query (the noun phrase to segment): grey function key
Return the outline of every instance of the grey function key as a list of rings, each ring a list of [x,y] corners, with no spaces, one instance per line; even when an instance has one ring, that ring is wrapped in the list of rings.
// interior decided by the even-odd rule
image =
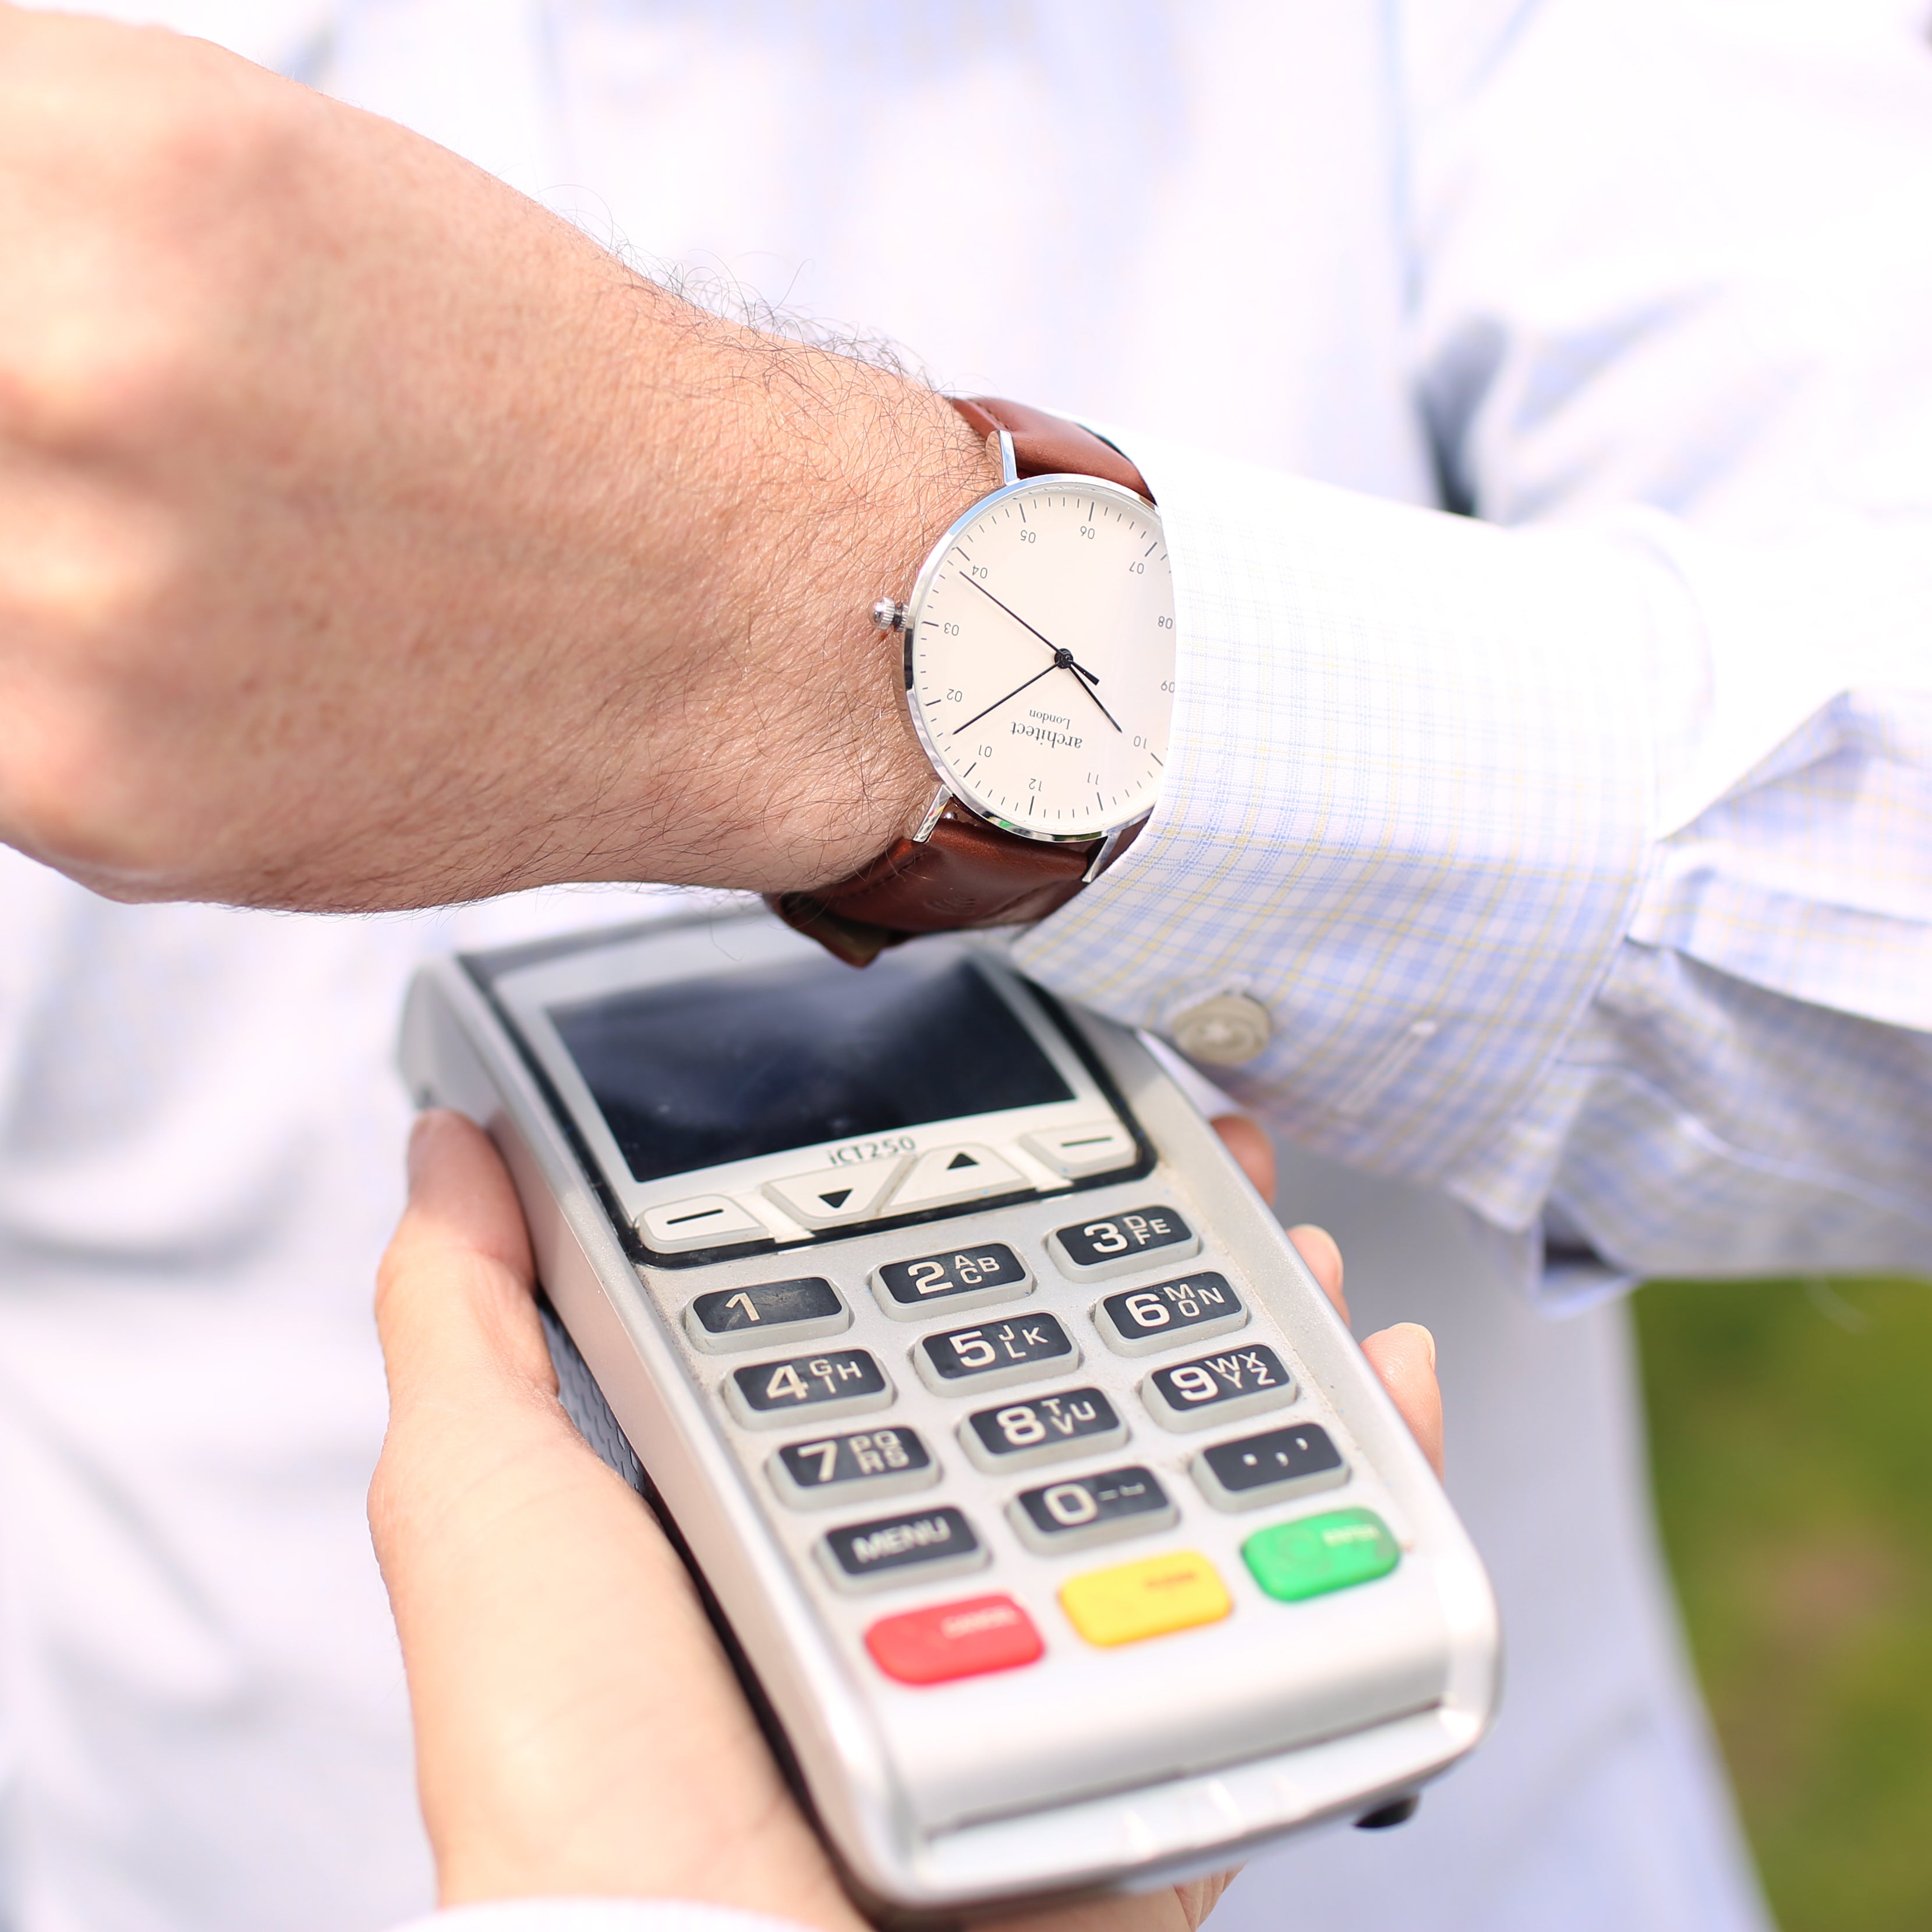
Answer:
[[[1067,1480],[1020,1493],[1008,1506],[1009,1517],[1022,1540],[1038,1554],[1049,1555],[1166,1528],[1177,1520],[1178,1512],[1151,1470],[1132,1466]]]
[[[935,1312],[950,1313],[1027,1295],[1034,1285],[1030,1272],[1011,1246],[1000,1242],[985,1242],[911,1259],[885,1263],[873,1270],[871,1279],[874,1294],[885,1313],[899,1320],[917,1320]]]
[[[1156,1370],[1142,1384],[1142,1398],[1151,1414],[1166,1427],[1175,1431],[1195,1430],[1288,1404],[1297,1394],[1294,1378],[1273,1348],[1262,1343],[1231,1346],[1220,1353]]]
[[[1199,1250],[1199,1238],[1184,1217],[1169,1205],[1151,1204],[1059,1228],[1048,1235],[1047,1245],[1060,1271],[1076,1280],[1100,1280],[1149,1265],[1160,1265],[1186,1258]]]
[[[782,1447],[767,1465],[771,1481],[782,1498],[794,1508],[814,1509],[837,1506],[868,1497],[920,1490],[938,1481],[940,1467],[916,1432],[904,1426],[880,1426],[868,1430],[827,1436]]]
[[[810,1340],[844,1331],[851,1324],[852,1314],[829,1280],[814,1277],[755,1284],[737,1289],[716,1291],[697,1296],[684,1312],[686,1333],[695,1346],[707,1352],[719,1353]]]
[[[1249,1318],[1246,1307],[1225,1275],[1210,1271],[1117,1293],[1104,1298],[1093,1310],[1096,1324],[1111,1349],[1119,1354],[1138,1355],[1209,1338],[1244,1327]]]
[[[862,1590],[902,1582],[910,1584],[982,1566],[988,1556],[964,1515],[956,1508],[944,1506],[832,1530],[818,1546],[821,1562],[836,1583],[846,1590]]]
[[[893,1400],[893,1388],[874,1358],[862,1348],[829,1351],[736,1369],[724,1385],[726,1402],[737,1420],[747,1426],[764,1429],[790,1426],[792,1418],[808,1412],[817,1420],[884,1408]]]
[[[996,1474],[1071,1457],[1106,1452],[1125,1443],[1129,1432],[1108,1396],[1100,1389],[1089,1387],[1022,1400],[975,1412],[960,1426],[960,1438],[970,1457],[981,1469]]]
[[[1348,1467],[1325,1430],[1317,1424],[1304,1424],[1286,1427],[1208,1448],[1195,1458],[1192,1467],[1196,1481],[1209,1502],[1225,1511],[1243,1510],[1342,1484],[1348,1480]]]
[[[1043,1313],[995,1321],[924,1338],[912,1353],[918,1372],[928,1386],[940,1394],[971,1394],[1017,1382],[1066,1373],[1079,1366],[1079,1349],[1056,1316]]]

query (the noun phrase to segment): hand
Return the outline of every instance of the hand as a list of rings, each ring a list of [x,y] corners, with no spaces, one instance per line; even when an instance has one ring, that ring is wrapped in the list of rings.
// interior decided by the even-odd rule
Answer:
[[[419,1790],[445,1903],[570,1894],[685,1898],[770,1912],[832,1932],[860,1932],[863,1924],[787,1790],[681,1565],[636,1496],[584,1444],[562,1412],[533,1303],[527,1238],[508,1174],[483,1134],[459,1115],[425,1115],[412,1143],[410,1204],[383,1264],[376,1308],[392,1396],[390,1428],[370,1495],[370,1522],[402,1642],[416,1724]],[[1215,1880],[1132,1899],[1101,1901],[1022,1921],[1042,1932],[1192,1932],[1226,1882]],[[1441,1420],[1426,1330],[1394,1329],[1367,1345],[1394,1397],[1434,1456]],[[1295,1241],[1339,1306],[1341,1261],[1328,1236],[1304,1228]],[[1240,1121],[1222,1126],[1237,1154],[1267,1152],[1258,1130]]]
[[[900,594],[946,524],[998,479],[988,454],[950,406],[916,383],[711,320],[638,278],[567,224],[436,146],[194,40],[0,6],[0,837],[108,893],[342,909],[435,903],[556,880],[646,878],[782,891],[828,882],[873,856],[919,815],[932,780],[905,720],[896,655],[865,614],[880,593]]]

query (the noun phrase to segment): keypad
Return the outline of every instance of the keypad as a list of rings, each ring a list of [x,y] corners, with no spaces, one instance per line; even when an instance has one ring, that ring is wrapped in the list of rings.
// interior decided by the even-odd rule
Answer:
[[[943,1506],[832,1529],[819,1545],[822,1561],[835,1582],[847,1589],[862,1589],[980,1567],[988,1559],[986,1550],[962,1511],[952,1506]]]
[[[961,1426],[961,1440],[975,1465],[990,1472],[1002,1472],[1077,1456],[1104,1452],[1125,1444],[1129,1432],[1108,1397],[1097,1388],[1084,1388],[1010,1402],[974,1412]]]
[[[1118,1354],[1136,1356],[1204,1340],[1244,1327],[1249,1318],[1246,1307],[1226,1276],[1214,1271],[1197,1274],[1105,1296],[1094,1310],[1096,1324],[1110,1348]]]
[[[914,1350],[914,1365],[928,1387],[940,1394],[968,1394],[1015,1382],[1066,1372],[1079,1366],[1079,1350],[1057,1317],[1044,1312],[1004,1319],[926,1337]]]
[[[753,1285],[739,1289],[716,1291],[698,1296],[685,1310],[685,1327],[694,1344],[708,1352],[724,1352],[811,1340],[842,1332],[851,1324],[851,1312],[830,1282],[819,1276]]]
[[[939,1480],[939,1466],[915,1430],[901,1426],[880,1426],[869,1430],[829,1436],[782,1447],[769,1464],[770,1476],[781,1496],[795,1508],[815,1508],[836,1506],[861,1497],[924,1488]]]
[[[1193,1460],[1195,1480],[1209,1502],[1223,1510],[1242,1510],[1342,1484],[1347,1480],[1347,1467],[1327,1431],[1318,1425],[1302,1424],[1207,1448]]]
[[[694,1348],[742,1359],[718,1365],[722,1397],[739,1426],[780,1434],[764,1453],[758,1477],[773,1508],[813,1514],[811,1564],[841,1592],[925,1592],[912,1608],[874,1615],[862,1631],[870,1668],[909,1690],[1037,1664],[1056,1640],[1112,1648],[1214,1624],[1235,1607],[1214,1550],[1161,1547],[1187,1534],[1187,1520],[1252,1582],[1250,1600],[1291,1604],[1388,1575],[1402,1553],[1380,1516],[1362,1509],[1209,1530],[1215,1514],[1256,1510],[1348,1481],[1346,1459],[1319,1424],[1266,1423],[1303,1394],[1280,1342],[1238,1334],[1257,1319],[1233,1270],[1186,1264],[1203,1244],[1187,1215],[1159,1200],[1056,1227],[1044,1240],[1052,1267],[1018,1240],[968,1240],[922,1252],[949,1229],[920,1230],[872,1255],[857,1305],[836,1248],[810,1258],[825,1270],[694,1295],[680,1318]],[[969,1143],[770,1184],[766,1192],[801,1220],[824,1227],[858,1209],[890,1214],[914,1182],[934,1195],[1005,1185],[1010,1166],[995,1150]],[[1031,1587],[1058,1575],[1061,1640],[1026,1609],[1030,1592],[946,1594],[942,1580],[998,1562],[987,1582],[1024,1586],[1028,1565],[1052,1563]],[[1131,1136],[1075,1129],[1029,1152],[1066,1172],[1133,1158]],[[892,1352],[877,1344],[894,1329],[920,1385],[908,1400],[916,1425],[874,1414],[896,1401]],[[1120,1460],[1138,1431],[1144,1453],[1188,1436],[1186,1475]],[[1154,1554],[1083,1569],[1082,1552],[1144,1538]],[[938,1442],[926,1390],[946,1399],[956,1444]],[[1083,1384],[1076,1379],[1096,1333],[1106,1346]],[[869,1348],[831,1345],[856,1327]]]
[[[1023,1492],[1009,1504],[1008,1515],[1022,1541],[1038,1553],[1047,1555],[1165,1528],[1177,1520],[1178,1511],[1151,1470],[1132,1466],[1060,1481]]]
[[[901,1683],[920,1686],[1025,1666],[1040,1659],[1045,1649],[1038,1631],[1023,1608],[1008,1596],[991,1594],[882,1618],[868,1629],[864,1641],[880,1670]]]
[[[1178,1431],[1198,1430],[1289,1403],[1296,1394],[1295,1381],[1273,1348],[1256,1343],[1232,1347],[1217,1354],[1156,1370],[1142,1384],[1142,1397],[1150,1412],[1166,1429]]]
[[[1199,1238],[1184,1216],[1170,1206],[1153,1204],[1058,1228],[1048,1238],[1048,1246],[1061,1272],[1077,1280],[1098,1280],[1138,1268],[1182,1259],[1198,1250]]]
[[[893,1399],[892,1386],[870,1352],[856,1348],[824,1352],[735,1370],[724,1385],[727,1402],[740,1422],[756,1429],[787,1426],[791,1418],[807,1410],[824,1418],[888,1406]]]
[[[881,1265],[871,1276],[874,1293],[884,1311],[897,1320],[919,1320],[936,1311],[946,1313],[1024,1297],[1034,1285],[1030,1272],[1010,1246],[1000,1242],[986,1242]]]

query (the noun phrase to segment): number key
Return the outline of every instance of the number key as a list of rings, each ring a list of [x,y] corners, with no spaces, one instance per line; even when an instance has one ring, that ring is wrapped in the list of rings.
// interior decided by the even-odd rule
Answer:
[[[1048,1237],[1048,1246],[1061,1272],[1077,1280],[1097,1280],[1136,1269],[1150,1258],[1156,1263],[1172,1263],[1196,1253],[1200,1246],[1199,1238],[1184,1216],[1170,1206],[1149,1205],[1059,1228]]]
[[[767,1466],[770,1478],[782,1498],[794,1508],[815,1508],[837,1505],[858,1498],[918,1490],[938,1480],[940,1468],[916,1432],[909,1428],[882,1426],[866,1431],[831,1436],[782,1447]]]
[[[1094,1310],[1094,1319],[1108,1346],[1116,1353],[1130,1355],[1145,1354],[1180,1343],[1195,1342],[1242,1328],[1248,1320],[1248,1312],[1226,1276],[1212,1271],[1106,1296]]]
[[[1142,1384],[1142,1397],[1150,1412],[1167,1430],[1192,1431],[1289,1403],[1297,1394],[1294,1378],[1272,1347],[1256,1344],[1231,1347],[1220,1354],[1157,1370]]]
[[[973,1394],[1012,1382],[1066,1372],[1078,1366],[1081,1352],[1056,1317],[1045,1313],[1000,1321],[926,1337],[914,1350],[914,1359],[921,1378],[939,1394]]]
[[[851,1324],[851,1313],[832,1283],[821,1278],[804,1278],[713,1292],[697,1296],[684,1312],[684,1326],[692,1343],[709,1353],[720,1353],[812,1340],[842,1332]]]
[[[1034,1279],[1026,1265],[1010,1246],[1000,1242],[987,1242],[909,1260],[884,1264],[872,1272],[871,1283],[884,1312],[898,1320],[917,1320],[936,1307],[950,1312],[1022,1297],[1031,1290]]]
[[[1114,1449],[1126,1442],[1127,1430],[1106,1394],[1090,1386],[1005,1404],[975,1412],[961,1425],[960,1439],[971,1459],[980,1468],[994,1473]]]
[[[1022,1541],[1037,1553],[1046,1555],[1168,1528],[1177,1520],[1178,1512],[1150,1470],[1133,1466],[1066,1480],[1022,1492],[1008,1506],[1008,1516]]]
[[[884,1408],[893,1400],[893,1388],[872,1354],[863,1349],[845,1349],[743,1367],[734,1370],[724,1387],[726,1402],[739,1422],[754,1428],[786,1427],[793,1415],[808,1411],[817,1417],[827,1418]]]

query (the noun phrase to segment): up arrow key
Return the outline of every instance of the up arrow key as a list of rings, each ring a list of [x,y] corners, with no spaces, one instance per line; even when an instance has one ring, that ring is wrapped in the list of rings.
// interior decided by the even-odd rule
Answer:
[[[894,1214],[915,1211],[1025,1190],[1031,1184],[1012,1165],[983,1145],[938,1148],[916,1157],[910,1174],[896,1190],[890,1208]]]
[[[871,1218],[880,1212],[892,1184],[906,1166],[908,1156],[900,1156],[830,1170],[824,1167],[807,1174],[791,1175],[764,1184],[764,1192],[788,1215],[808,1228],[820,1229],[843,1226]]]

